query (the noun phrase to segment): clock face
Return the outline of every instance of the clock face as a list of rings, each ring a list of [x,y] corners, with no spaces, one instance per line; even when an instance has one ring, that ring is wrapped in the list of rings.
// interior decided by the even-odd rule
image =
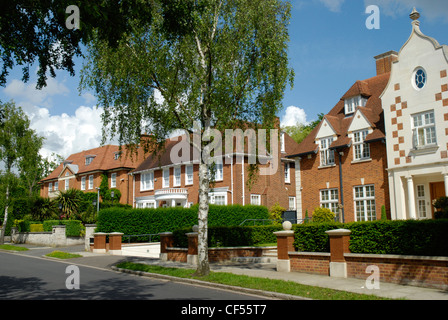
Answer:
[[[422,89],[424,86],[426,82],[426,74],[424,70],[422,69],[417,69],[417,71],[415,73],[415,84],[418,89]]]

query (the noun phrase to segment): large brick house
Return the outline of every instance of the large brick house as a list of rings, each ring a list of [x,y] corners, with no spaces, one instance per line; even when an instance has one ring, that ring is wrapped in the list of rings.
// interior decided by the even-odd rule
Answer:
[[[296,175],[297,213],[298,218],[304,218],[307,211],[310,218],[314,209],[318,207],[326,207],[330,209],[339,217],[339,205],[342,205],[342,220],[346,222],[355,221],[366,221],[378,219],[381,215],[381,207],[384,205],[388,214],[390,209],[388,182],[386,167],[387,163],[383,113],[380,96],[389,81],[391,62],[396,59],[396,52],[391,51],[376,57],[377,75],[365,80],[355,82],[332,109],[299,145],[297,152],[289,157],[295,159]]]
[[[391,202],[391,215],[393,219],[425,219],[434,217],[433,200],[441,196],[448,196],[448,58],[448,46],[439,44],[436,40],[422,33],[418,22],[419,13],[414,10],[410,16],[412,20],[412,32],[408,39],[402,47],[392,65],[390,80],[381,98],[385,116],[388,167]]]
[[[252,204],[270,207],[278,202],[283,207],[292,210],[296,209],[294,161],[286,157],[294,153],[298,145],[291,137],[282,132],[280,140],[280,146],[276,155],[278,163],[278,170],[269,175],[258,175],[253,184],[248,185],[249,173],[249,154],[246,148],[243,153],[232,152],[223,155],[216,159],[214,182],[210,188],[209,197],[210,203],[223,205],[238,204]],[[193,157],[193,153],[184,161],[174,161],[170,155],[173,148],[186,137],[179,136],[171,139],[167,139],[164,151],[159,154],[155,153],[145,159],[131,174],[133,178],[133,202],[135,207],[142,208],[146,207],[175,206],[187,207],[199,202],[199,161]],[[267,166],[270,164],[259,164],[259,169]]]
[[[121,194],[120,203],[126,204],[132,202],[132,185],[128,173],[132,170],[136,168],[143,159],[141,154],[134,155],[133,157],[126,156],[124,150],[120,151],[119,146],[113,145],[107,145],[87,150],[71,155],[56,168],[51,174],[40,181],[41,186],[40,195],[43,197],[56,198],[59,192],[72,188],[88,192],[97,192],[97,188],[100,187],[103,173],[108,177],[108,187],[119,189]]]

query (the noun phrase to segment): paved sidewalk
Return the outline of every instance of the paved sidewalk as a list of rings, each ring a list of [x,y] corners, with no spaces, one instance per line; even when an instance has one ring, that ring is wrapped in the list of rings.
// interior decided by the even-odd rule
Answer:
[[[295,272],[277,272],[275,264],[259,263],[214,264],[214,263],[210,266],[212,271],[219,272],[226,272],[257,277],[292,281],[303,284],[334,289],[364,294],[372,294],[377,296],[397,299],[420,300],[448,300],[448,291],[420,287],[408,285],[402,285],[383,282],[380,283],[380,289],[370,289],[366,288],[364,280],[348,278],[333,278],[326,276]],[[20,252],[20,254],[39,257],[56,250],[80,254],[84,257],[67,260],[67,263],[71,263],[110,270],[112,266],[122,261],[132,261],[142,263],[174,267],[195,268],[184,263],[164,262],[158,259],[141,257],[123,256],[93,253],[84,251],[84,246],[75,246],[60,248],[54,248],[29,245],[20,245],[28,248],[31,250]]]

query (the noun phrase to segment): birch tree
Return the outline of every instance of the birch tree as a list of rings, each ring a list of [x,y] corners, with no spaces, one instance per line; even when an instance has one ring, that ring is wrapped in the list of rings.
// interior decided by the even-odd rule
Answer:
[[[0,109],[4,117],[0,125],[0,161],[5,171],[6,188],[5,201],[5,207],[3,219],[3,227],[0,236],[0,244],[4,244],[4,239],[8,218],[8,213],[10,197],[10,186],[14,169],[20,173],[26,175],[25,171],[30,168],[29,162],[37,162],[38,152],[43,142],[43,138],[37,136],[34,130],[30,129],[30,122],[20,107],[16,107],[14,103],[11,102],[0,105]]]
[[[273,129],[277,113],[280,109],[284,91],[293,79],[293,72],[288,63],[288,27],[290,16],[290,2],[278,0],[154,0],[151,6],[152,25],[143,27],[135,22],[131,31],[113,49],[104,41],[96,39],[90,43],[86,62],[81,75],[80,89],[93,89],[98,99],[98,106],[104,107],[103,120],[103,139],[110,136],[118,136],[120,143],[136,147],[141,141],[141,133],[147,133],[153,138],[149,144],[159,146],[173,130],[181,129],[190,135],[194,133],[195,123],[203,138],[199,143],[190,142],[200,152],[199,163],[198,262],[197,275],[209,274],[207,239],[208,197],[210,182],[210,165],[203,160],[211,153],[208,138],[213,130],[233,129],[249,124],[256,128]]]

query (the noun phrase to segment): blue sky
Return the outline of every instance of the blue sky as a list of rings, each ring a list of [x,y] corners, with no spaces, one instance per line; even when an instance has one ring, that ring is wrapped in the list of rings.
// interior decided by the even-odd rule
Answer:
[[[290,28],[290,42],[289,53],[290,63],[296,74],[293,89],[287,88],[283,102],[284,108],[279,115],[283,124],[303,123],[315,120],[319,113],[327,113],[356,80],[366,79],[376,75],[374,56],[392,50],[399,51],[411,33],[411,22],[409,15],[414,5],[420,13],[420,27],[423,33],[434,38],[441,44],[448,44],[448,1],[442,0],[290,0],[293,6]],[[5,101],[13,100],[25,110],[30,117],[34,129],[46,138],[43,153],[47,156],[53,152],[66,157],[73,153],[98,146],[101,140],[100,110],[95,108],[96,99],[87,91],[80,95],[78,90],[79,76],[82,61],[78,59],[76,76],[72,77],[66,72],[58,72],[55,79],[50,78],[47,87],[41,91],[35,90],[36,77],[32,77],[28,83],[21,83],[21,69],[17,68],[10,73],[6,87],[0,87],[0,100]],[[364,23],[370,15],[365,13],[366,7],[372,4],[378,6],[380,14],[380,29],[369,30]],[[37,68],[30,70],[35,73]]]

